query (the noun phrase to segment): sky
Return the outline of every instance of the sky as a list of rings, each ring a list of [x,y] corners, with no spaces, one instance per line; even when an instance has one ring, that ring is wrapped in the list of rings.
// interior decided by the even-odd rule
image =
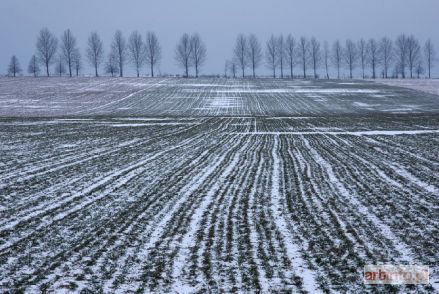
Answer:
[[[225,61],[231,58],[234,43],[239,33],[249,34],[253,33],[257,35],[265,48],[265,41],[272,35],[291,34],[297,38],[301,36],[314,37],[322,41],[326,40],[331,43],[335,40],[380,38],[386,35],[394,39],[400,33],[413,34],[423,43],[430,37],[439,52],[439,0],[291,0],[224,0],[220,1],[206,0],[162,0],[158,1],[140,0],[0,0],[0,12],[0,74],[6,73],[10,58],[14,54],[19,58],[22,68],[26,69],[31,56],[35,53],[36,38],[40,29],[46,27],[58,37],[69,27],[77,38],[81,52],[84,58],[87,38],[91,31],[97,31],[104,41],[105,52],[108,53],[113,34],[119,28],[127,38],[132,31],[138,30],[144,37],[147,31],[155,31],[163,48],[163,58],[161,62],[159,72],[173,74],[183,72],[174,61],[175,44],[183,33],[199,33],[207,46],[208,58],[202,70],[202,74],[223,74]],[[261,74],[269,74],[268,69],[263,65],[257,70]],[[93,73],[87,65],[84,69],[84,74]],[[439,78],[439,64],[433,72]],[[135,75],[132,69],[125,72],[130,75]],[[145,67],[141,73],[145,74],[149,71]]]

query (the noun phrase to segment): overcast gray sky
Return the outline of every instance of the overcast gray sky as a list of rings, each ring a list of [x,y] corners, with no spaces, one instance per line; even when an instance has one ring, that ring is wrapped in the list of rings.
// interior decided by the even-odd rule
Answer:
[[[198,32],[207,44],[208,59],[202,73],[222,73],[225,60],[231,57],[234,42],[238,33],[256,33],[264,44],[271,34],[292,34],[298,37],[303,35],[331,42],[335,39],[381,38],[384,34],[393,38],[402,32],[415,35],[423,43],[427,38],[431,38],[439,52],[439,0],[433,0],[281,0],[224,0],[220,1],[200,0],[163,0],[159,1],[139,0],[0,0],[0,38],[1,42],[0,61],[0,72],[5,74],[11,55],[16,54],[23,68],[27,67],[28,62],[35,49],[36,36],[42,27],[46,27],[59,37],[66,28],[70,28],[78,39],[81,51],[84,56],[87,35],[92,31],[101,33],[107,54],[114,30],[119,29],[127,36],[134,30],[139,30],[144,36],[147,30],[156,31],[163,48],[163,59],[160,66],[161,73],[182,73],[174,61],[174,46],[183,32]],[[267,71],[263,65],[259,71]],[[435,75],[439,76],[439,71],[435,69]],[[84,72],[92,72],[87,67]]]

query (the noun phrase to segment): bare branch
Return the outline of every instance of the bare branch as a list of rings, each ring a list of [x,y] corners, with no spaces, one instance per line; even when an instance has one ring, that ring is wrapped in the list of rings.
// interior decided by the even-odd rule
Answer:
[[[337,79],[340,79],[340,69],[343,65],[343,50],[341,44],[339,40],[336,40],[333,45],[332,54],[331,58],[332,60],[333,65],[337,68]]]
[[[207,56],[207,50],[205,45],[201,38],[198,34],[193,34],[190,39],[191,55],[191,64],[193,64],[195,68],[195,77],[198,78],[199,72],[200,67],[205,63]]]
[[[436,58],[436,52],[434,46],[434,45],[430,39],[428,40],[427,40],[424,46],[424,51],[425,59],[427,67],[428,72],[428,76],[431,80],[431,70],[433,67],[437,59]]]
[[[278,65],[278,39],[276,38],[272,35],[266,44],[266,61],[268,68],[272,70],[273,74],[273,78],[276,78],[276,69]]]
[[[61,40],[61,49],[65,62],[67,65],[69,73],[69,76],[72,77],[73,57],[75,50],[77,50],[76,45],[77,42],[75,37],[71,33],[70,29],[67,29],[63,34]]]
[[[191,57],[192,53],[192,49],[190,40],[190,36],[186,33],[184,34],[183,34],[178,43],[175,52],[175,61],[176,59],[178,65],[184,69],[185,73],[185,77],[189,77],[189,68],[192,64],[192,59]]]
[[[34,54],[31,58],[31,59],[28,66],[28,73],[33,75],[35,78],[40,72],[40,70],[37,58]]]
[[[154,68],[160,61],[162,56],[161,55],[161,47],[159,43],[158,39],[155,33],[153,32],[147,32],[146,39],[146,60],[150,67],[151,75],[153,78],[154,76]]]
[[[299,50],[303,72],[303,76],[306,80],[307,75],[306,74],[307,64],[308,62],[309,44],[306,38],[305,37],[301,37],[299,43]]]
[[[123,78],[123,69],[125,64],[126,58],[126,42],[120,30],[117,30],[114,36],[113,42],[111,47],[112,53],[117,59],[119,72],[119,76]]]
[[[106,73],[110,73],[113,78],[116,75],[119,70],[119,65],[117,56],[112,52],[108,55],[108,58],[105,68]]]
[[[58,42],[55,36],[46,28],[45,28],[40,31],[37,41],[36,46],[38,59],[45,67],[47,76],[50,76],[49,67],[54,62],[53,58],[57,50]]]
[[[16,77],[16,75],[21,73],[22,71],[22,70],[17,57],[14,54],[11,58],[10,63],[8,69],[8,74],[11,76]]]
[[[142,38],[141,34],[136,31],[132,32],[132,33],[129,38],[128,47],[128,51],[130,60],[134,67],[136,71],[137,77],[141,76],[140,75],[140,70],[143,66],[146,60],[146,48]]]
[[[286,57],[289,64],[290,70],[290,75],[292,79],[294,76],[294,67],[297,63],[296,59],[297,55],[297,46],[296,41],[293,36],[289,34],[286,39],[286,43],[285,47]]]
[[[390,68],[393,56],[393,42],[389,38],[385,37],[381,40],[379,47],[379,59],[383,67],[383,76],[384,78],[388,78],[388,72]]]
[[[363,39],[357,42],[358,56],[359,57],[362,71],[362,78],[365,79],[365,69],[367,61],[368,52],[369,48],[368,47],[368,43]]]
[[[242,76],[244,79],[245,75],[245,70],[248,65],[248,53],[247,55],[248,49],[248,45],[246,37],[242,34],[239,34],[237,38],[234,49],[233,54],[234,52],[234,61],[235,59],[242,72]]]
[[[96,77],[99,75],[98,72],[99,67],[102,62],[104,51],[103,47],[103,43],[100,38],[97,32],[92,32],[89,37],[88,40],[87,54],[87,58],[90,64],[94,67],[95,71],[95,75]]]
[[[379,61],[379,48],[378,44],[375,39],[371,38],[368,42],[368,48],[366,62],[371,66],[372,72],[372,78],[375,79],[376,77],[376,69],[378,65]]]
[[[356,66],[356,64],[358,56],[358,52],[357,48],[355,44],[352,40],[348,39],[346,42],[344,53],[344,56],[346,64],[349,70],[351,80],[353,77],[353,71]]]
[[[256,35],[252,34],[248,37],[248,48],[247,46],[248,51],[247,55],[252,69],[253,78],[257,77],[256,76],[256,69],[260,64],[262,57],[262,51],[261,46],[258,39]]]
[[[320,47],[321,47],[320,43],[317,39],[313,37],[310,42],[310,52],[311,62],[313,67],[314,77],[316,79],[318,78],[317,69],[319,68],[321,61],[321,51]]]

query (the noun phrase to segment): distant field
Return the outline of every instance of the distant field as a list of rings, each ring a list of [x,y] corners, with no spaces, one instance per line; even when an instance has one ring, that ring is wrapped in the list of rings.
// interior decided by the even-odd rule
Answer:
[[[365,291],[433,293],[439,286],[439,96],[369,82],[199,79],[92,79],[24,78],[0,80],[0,290],[100,292],[194,292],[213,291],[264,292],[285,290],[314,293],[333,291],[356,293]],[[363,266],[370,263],[429,264],[431,286],[363,286]]]
[[[395,86],[407,88],[420,91],[425,92],[432,94],[439,95],[439,79],[379,79],[374,81],[391,86]]]
[[[439,105],[437,96],[406,89],[387,86],[375,83],[358,81],[352,82],[323,81],[257,80],[210,79],[148,79],[124,78],[120,79],[104,78],[95,79],[91,78],[70,79],[66,78],[32,78],[10,79],[2,78],[0,82],[0,116],[22,116],[26,117],[49,116],[209,116],[239,115],[260,116],[286,116],[354,114],[399,113],[439,113]]]

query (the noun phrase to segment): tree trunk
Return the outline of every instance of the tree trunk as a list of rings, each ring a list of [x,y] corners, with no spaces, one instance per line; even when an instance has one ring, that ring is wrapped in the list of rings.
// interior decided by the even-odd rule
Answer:
[[[376,73],[375,62],[373,62],[372,67],[373,71],[373,75],[372,78],[375,79],[376,77]]]
[[[49,76],[49,65],[46,61],[46,72],[48,78]]]
[[[326,74],[328,81],[329,79],[328,64],[326,60],[325,64]]]
[[[293,77],[293,64],[291,60],[290,63],[290,71],[291,79],[295,79]]]

